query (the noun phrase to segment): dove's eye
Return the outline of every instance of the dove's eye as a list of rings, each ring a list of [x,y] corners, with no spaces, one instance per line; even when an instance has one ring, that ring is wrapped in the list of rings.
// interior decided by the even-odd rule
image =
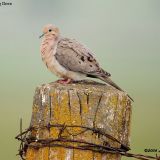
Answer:
[[[50,32],[53,30],[49,29],[49,33]]]

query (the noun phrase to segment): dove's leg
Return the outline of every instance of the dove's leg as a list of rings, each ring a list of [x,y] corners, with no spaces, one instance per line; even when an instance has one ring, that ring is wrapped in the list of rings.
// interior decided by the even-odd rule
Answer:
[[[68,84],[72,82],[74,80],[70,79],[62,79],[55,81],[61,84]]]

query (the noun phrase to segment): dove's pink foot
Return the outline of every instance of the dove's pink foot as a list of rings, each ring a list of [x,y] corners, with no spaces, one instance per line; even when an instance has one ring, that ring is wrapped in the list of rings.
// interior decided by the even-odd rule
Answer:
[[[61,84],[68,84],[73,81],[71,80],[73,79],[62,79],[55,81]]]

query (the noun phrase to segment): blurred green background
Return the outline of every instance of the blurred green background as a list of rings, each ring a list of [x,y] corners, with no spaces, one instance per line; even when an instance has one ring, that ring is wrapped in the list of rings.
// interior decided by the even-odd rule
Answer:
[[[96,56],[103,68],[112,73],[112,79],[129,93],[134,99],[132,119],[131,138],[131,144],[132,152],[145,154],[144,148],[155,148],[160,149],[160,58],[160,0],[67,0],[40,0],[36,1],[24,0],[5,1],[12,2],[12,6],[0,6],[0,97],[0,159],[7,160],[19,160],[16,156],[19,144],[14,138],[19,132],[19,118],[23,117],[23,128],[27,128],[30,122],[33,98],[35,87],[41,84],[50,82],[58,79],[48,71],[41,60],[39,48],[40,42],[38,37],[41,33],[42,28],[45,24],[52,23],[58,26],[64,36],[74,38],[82,42],[95,52]]]

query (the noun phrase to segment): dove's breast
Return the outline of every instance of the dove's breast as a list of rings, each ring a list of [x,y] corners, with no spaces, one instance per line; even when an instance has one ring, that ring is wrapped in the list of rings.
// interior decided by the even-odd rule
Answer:
[[[64,75],[66,75],[67,70],[65,68],[59,64],[54,55],[56,54],[56,52],[57,46],[55,46],[53,50],[53,48],[47,49],[46,50],[44,54],[42,55],[42,59],[45,64],[50,71],[59,77],[64,77]]]

